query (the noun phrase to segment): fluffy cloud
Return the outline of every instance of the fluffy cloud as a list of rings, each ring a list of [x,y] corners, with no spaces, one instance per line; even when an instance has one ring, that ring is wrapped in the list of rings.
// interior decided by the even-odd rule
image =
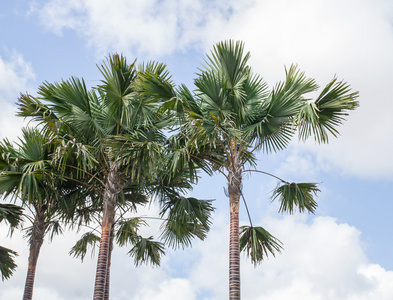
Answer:
[[[270,258],[256,268],[243,256],[241,269],[243,300],[278,300],[282,299],[327,300],[359,300],[376,299],[387,300],[393,298],[393,289],[390,283],[393,278],[393,272],[385,270],[378,265],[370,263],[365,255],[360,232],[355,228],[346,224],[340,224],[332,217],[318,217],[311,220],[305,216],[295,215],[282,218],[266,217],[259,222],[284,243],[285,250],[274,258]],[[130,298],[139,300],[152,299],[201,299],[212,300],[225,299],[227,295],[228,228],[223,215],[216,215],[213,228],[205,242],[195,242],[193,249],[171,251],[163,261],[162,267],[153,270],[148,266],[136,268],[132,266],[132,260],[126,255],[127,249],[115,249],[116,254],[113,259],[111,293],[113,299],[121,300]],[[94,279],[95,261],[86,257],[84,264],[67,256],[67,252],[75,240],[75,234],[67,234],[63,237],[56,238],[52,244],[44,243],[38,267],[35,294],[38,299],[63,299],[82,300],[91,298]],[[14,277],[5,283],[0,283],[0,298],[12,300],[20,299],[24,280],[27,251],[26,241],[16,235],[10,242],[7,238],[5,246],[16,249],[20,255],[18,259],[19,268]],[[6,229],[1,224],[0,229],[1,236],[5,235]]]
[[[20,129],[24,123],[23,119],[15,117],[16,108],[13,103],[16,102],[19,93],[28,90],[31,81],[35,79],[35,75],[30,63],[26,62],[22,56],[18,53],[14,53],[6,60],[0,57],[0,103],[1,107],[0,114],[0,139],[7,138],[12,141],[16,139],[20,132]]]
[[[252,55],[252,64],[257,72],[263,75],[271,85],[284,77],[283,65],[295,63],[310,76],[316,78],[320,85],[326,84],[335,74],[351,84],[353,90],[359,91],[360,108],[353,112],[346,123],[340,129],[341,136],[337,139],[332,138],[329,146],[315,146],[312,142],[299,146],[301,151],[308,151],[317,156],[316,161],[321,163],[320,168],[325,168],[329,165],[351,175],[370,178],[393,178],[393,160],[389,158],[393,152],[393,120],[390,116],[393,106],[393,90],[389,87],[393,79],[392,69],[393,33],[391,24],[392,6],[388,1],[326,1],[320,0],[311,2],[300,0],[290,2],[283,1],[260,1],[245,14],[238,16],[233,20],[238,26],[232,37],[244,40]]]
[[[390,299],[393,295],[393,290],[387,283],[393,274],[376,265],[368,263],[362,246],[360,232],[355,228],[346,224],[339,224],[335,219],[328,217],[317,217],[311,221],[302,215],[284,217],[283,219],[271,218],[261,220],[269,230],[283,242],[285,250],[275,258],[271,258],[255,269],[245,258],[242,262],[242,293],[244,299],[251,300],[301,299],[312,300],[319,299],[328,300],[333,299],[337,300]],[[227,297],[226,280],[223,276],[227,267],[226,255],[227,250],[226,233],[227,228],[222,228],[212,233],[207,241],[197,246],[201,259],[191,271],[190,278],[199,291],[209,291],[207,299],[223,299]]]
[[[229,22],[234,12],[243,9],[245,2],[241,4],[234,0],[228,1],[221,0],[212,2],[203,0],[193,1],[167,0],[161,1],[154,0],[130,2],[126,0],[115,0],[110,2],[103,0],[90,0],[86,1],[76,0],[63,1],[53,0],[42,5],[34,4],[31,8],[31,13],[37,13],[40,17],[42,22],[47,29],[61,35],[64,29],[73,29],[81,36],[87,39],[90,45],[94,47],[100,55],[106,54],[110,51],[120,51],[127,54],[144,53],[155,55],[161,55],[171,53],[177,50],[186,48],[193,44],[202,44],[209,29],[224,29]]]
[[[393,77],[392,71],[393,34],[391,23],[393,8],[391,2],[382,0],[342,1],[337,0],[329,1],[319,0],[311,2],[304,0],[289,1],[284,0],[246,1],[197,1],[187,2],[176,0],[154,1],[134,1],[131,6],[127,0],[106,1],[102,0],[71,0],[67,1],[51,0],[42,5],[33,6],[31,12],[39,15],[42,22],[48,29],[60,34],[66,29],[74,30],[102,55],[112,51],[120,51],[132,55],[144,53],[148,55],[159,56],[190,48],[206,51],[219,40],[231,38],[244,40],[252,55],[252,66],[272,85],[285,76],[283,66],[296,63],[320,84],[324,85],[336,74],[350,83],[354,89],[360,92],[360,108],[351,114],[348,122],[340,128],[341,135],[338,140],[333,139],[328,147],[315,147],[311,142],[302,149],[318,156],[317,161],[356,176],[382,178],[393,177],[393,160],[389,158],[393,150],[393,120],[390,116],[393,106],[393,91],[390,87]]]

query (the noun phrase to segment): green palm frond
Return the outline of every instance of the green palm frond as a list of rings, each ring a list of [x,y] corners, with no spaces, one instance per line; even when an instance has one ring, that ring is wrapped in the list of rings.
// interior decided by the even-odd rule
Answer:
[[[17,266],[15,263],[14,259],[18,254],[14,251],[4,247],[0,246],[0,272],[2,280],[3,281],[10,278],[15,270]]]
[[[73,169],[72,175],[76,178],[83,178],[86,174],[87,171],[89,171],[99,164],[100,154],[97,155],[97,149],[93,146],[79,142],[75,139],[69,140],[59,140],[59,143],[53,154],[53,161],[60,169],[64,174],[69,166],[78,166]]]
[[[268,152],[276,151],[284,149],[289,143],[295,132],[294,122],[296,117],[304,106],[306,102],[305,95],[318,89],[314,79],[310,79],[305,76],[304,72],[299,71],[296,66],[292,65],[286,72],[286,80],[277,84],[263,104],[262,102],[259,110],[255,109],[254,117],[244,129],[246,136],[249,137],[251,143],[255,143],[258,149],[261,148]]]
[[[205,238],[210,228],[211,222],[211,215],[214,210],[211,200],[201,200],[190,197],[189,198],[177,196],[175,193],[166,199],[166,201],[162,202],[162,208],[159,213],[161,217],[167,216],[166,220],[161,227],[162,230],[161,237],[165,243],[174,248],[181,247],[189,247],[193,238],[197,237],[202,240]]]
[[[39,124],[43,124],[46,127],[51,129],[55,132],[62,129],[63,125],[51,108],[47,105],[41,102],[39,99],[28,94],[22,94],[18,99],[17,105],[18,107],[17,116],[26,117],[30,117]]]
[[[167,142],[167,150],[163,164],[163,168],[159,173],[159,183],[158,188],[175,187],[184,192],[192,188],[191,184],[197,183],[199,176],[198,170],[202,170],[211,176],[214,171],[222,167],[221,162],[223,158],[222,154],[223,152],[221,148],[214,148],[209,144],[202,146],[203,141],[197,141],[197,134],[195,141],[190,141],[187,136],[187,133],[182,130],[179,132],[171,136]],[[210,162],[205,158],[210,158],[212,162]]]
[[[217,124],[228,118],[235,121],[237,127],[248,118],[247,102],[257,94],[262,95],[264,87],[261,80],[252,74],[250,67],[246,66],[250,55],[249,53],[244,54],[244,44],[241,42],[225,41],[216,45],[213,49],[210,56],[207,57],[205,69],[201,71],[198,78],[194,81],[197,88],[196,95],[198,96],[200,105],[204,112],[205,118],[209,118],[209,114],[214,117]],[[260,88],[254,90],[249,94],[251,87],[255,87],[256,82],[261,83]]]
[[[121,108],[122,104],[122,97],[123,97],[133,92],[133,88],[131,84],[135,79],[137,74],[135,66],[135,61],[129,65],[126,59],[123,55],[113,54],[108,57],[107,62],[101,65],[99,69],[104,77],[103,84],[99,87],[105,92],[106,96],[105,101],[109,101],[106,103],[111,107],[111,111],[118,112]]]
[[[136,266],[143,264],[149,264],[159,266],[160,264],[162,254],[165,255],[165,248],[163,244],[152,240],[152,237],[144,238],[139,236],[135,243],[133,248],[127,253],[134,258],[134,262]]]
[[[307,104],[299,113],[299,138],[303,140],[307,139],[309,136],[314,135],[315,140],[319,143],[327,143],[329,133],[336,137],[337,137],[338,133],[337,127],[342,124],[348,114],[348,111],[353,110],[358,107],[358,102],[356,99],[358,96],[358,92],[351,92],[350,86],[346,83],[335,78],[329,83],[328,83],[316,100]]]
[[[134,87],[139,94],[149,99],[153,98],[158,99],[164,100],[164,101],[173,99],[176,96],[174,88],[174,84],[171,79],[169,72],[166,68],[166,64],[154,62],[149,62],[149,63],[140,65],[138,69],[138,74],[134,84]]]
[[[283,248],[281,242],[262,227],[244,226],[240,226],[240,251],[244,251],[251,260],[255,267],[264,260],[263,259],[268,257],[269,253],[275,257],[276,252],[280,253]]]
[[[11,198],[16,199],[19,195],[19,189],[20,179],[22,175],[22,173],[20,172],[16,172],[4,171],[0,173],[0,195],[1,195],[5,198],[10,196]]]
[[[119,193],[117,202],[119,206],[123,206],[125,207],[127,211],[133,212],[137,212],[138,206],[143,206],[149,203],[149,199],[142,189],[138,189],[134,187],[129,187],[131,188],[125,188]]]
[[[128,244],[129,243],[133,244],[137,243],[139,238],[138,231],[139,227],[142,226],[147,226],[147,223],[143,220],[139,218],[130,218],[132,219],[124,220],[120,221],[116,232],[116,242],[119,246],[123,246]]]
[[[59,221],[55,220],[57,221],[51,221],[46,224],[46,233],[48,232],[50,233],[49,237],[51,241],[52,241],[55,235],[58,235],[63,234],[63,229]]]
[[[19,224],[22,220],[22,218],[23,208],[19,206],[12,204],[6,204],[0,203],[0,222],[4,221],[8,222],[11,228],[14,228],[19,225]]]
[[[92,249],[92,255],[94,255],[94,251],[95,247],[100,241],[100,237],[91,232],[89,232],[82,235],[82,236],[71,249],[69,253],[69,255],[73,255],[74,258],[80,257],[83,262],[83,260],[89,247]]]
[[[0,170],[3,171],[15,171],[16,169],[16,165],[15,165],[18,154],[18,152],[13,145],[8,139],[4,139],[3,141],[0,141]]]
[[[56,176],[54,175],[50,156],[53,150],[52,142],[52,136],[48,133],[41,132],[36,128],[22,128],[22,137],[19,138],[18,148],[10,147],[1,147],[2,155],[7,157],[8,162],[12,166],[7,166],[0,175],[0,192],[7,196],[11,196],[14,198],[21,197],[22,201],[41,201],[52,193]]]
[[[125,167],[125,173],[129,174],[134,179],[138,181],[144,178],[154,176],[154,171],[157,171],[161,167],[160,163],[162,160],[164,152],[163,145],[159,140],[164,140],[164,135],[159,132],[148,132],[140,130],[136,130],[131,134],[126,134],[108,137],[105,141],[105,143],[108,147],[108,155],[111,159],[118,160],[121,165]]]
[[[300,212],[308,211],[310,213],[314,213],[317,206],[317,203],[314,198],[320,191],[316,183],[291,183],[285,182],[277,186],[274,190],[271,197],[272,201],[276,200],[280,201],[280,205],[279,212],[288,212],[292,215],[294,213],[296,206]]]
[[[241,86],[249,72],[249,67],[246,65],[250,57],[250,53],[249,52],[244,55],[244,43],[239,41],[235,42],[231,40],[227,40],[219,43],[214,46],[210,56],[208,56],[206,62],[208,67],[206,68],[208,71],[212,70],[217,73],[221,73],[223,77],[227,79],[227,88],[232,91],[236,90],[236,88]]]

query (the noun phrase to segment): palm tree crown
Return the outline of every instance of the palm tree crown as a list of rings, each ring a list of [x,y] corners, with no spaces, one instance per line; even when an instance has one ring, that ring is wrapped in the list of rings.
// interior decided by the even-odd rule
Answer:
[[[98,258],[94,299],[103,299],[108,298],[110,261],[113,241],[115,237],[115,228],[130,226],[132,220],[121,220],[116,217],[117,212],[129,204],[137,205],[140,194],[150,198],[157,198],[161,206],[160,216],[166,219],[163,228],[163,240],[171,245],[188,244],[193,237],[204,238],[209,227],[212,208],[210,202],[183,197],[181,193],[191,187],[195,172],[193,167],[186,169],[182,167],[168,171],[170,152],[166,146],[167,139],[163,131],[171,120],[160,110],[161,100],[145,95],[143,87],[145,78],[161,80],[170,83],[170,78],[164,64],[150,63],[137,67],[135,63],[129,64],[123,56],[115,54],[109,57],[107,63],[101,66],[100,70],[104,78],[99,86],[88,90],[84,81],[74,78],[58,83],[44,83],[39,89],[39,98],[23,94],[19,100],[19,115],[32,118],[42,124],[46,130],[56,135],[55,143],[58,145],[54,160],[63,170],[62,178],[82,183],[98,195],[92,199],[100,201],[93,211],[99,218],[101,225],[100,248]],[[163,253],[162,245],[135,235],[136,225],[120,238],[120,244],[130,243],[137,247],[132,253],[137,258],[136,263],[149,261],[159,263],[159,255]],[[68,175],[66,171],[71,169],[76,170]],[[96,240],[85,238],[87,242]],[[83,216],[89,218],[88,213]]]
[[[270,91],[260,75],[253,73],[248,63],[251,54],[244,52],[243,42],[226,41],[217,44],[205,61],[205,65],[200,70],[194,82],[196,89],[193,93],[183,85],[167,98],[165,109],[181,112],[178,140],[183,141],[184,147],[182,152],[172,164],[187,161],[203,160],[211,170],[216,170],[226,177],[230,208],[230,299],[240,299],[239,248],[248,253],[254,263],[258,263],[269,253],[281,250],[281,243],[261,227],[242,227],[240,242],[239,238],[239,201],[242,196],[242,188],[243,173],[250,172],[246,166],[256,167],[256,151],[274,152],[285,149],[297,131],[300,139],[305,140],[312,135],[317,143],[327,143],[329,134],[338,136],[337,128],[344,120],[349,111],[357,107],[357,92],[352,92],[348,84],[335,78],[329,82],[316,99],[312,101],[309,95],[319,89],[314,79],[308,78],[295,65],[286,70],[286,78]],[[296,207],[301,211],[313,212],[317,206],[314,196],[319,190],[315,183],[290,183],[278,178],[281,182],[273,192],[273,199],[277,199],[281,202],[280,211],[293,213]]]

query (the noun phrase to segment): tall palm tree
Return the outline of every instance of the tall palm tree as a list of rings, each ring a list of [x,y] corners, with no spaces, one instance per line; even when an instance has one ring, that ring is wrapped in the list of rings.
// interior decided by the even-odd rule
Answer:
[[[227,194],[229,198],[230,214],[229,279],[229,300],[240,299],[240,249],[246,251],[254,263],[260,262],[266,254],[281,250],[281,243],[263,228],[251,226],[242,227],[240,239],[239,235],[239,202],[242,196],[242,183],[244,174],[257,166],[255,155],[257,151],[274,152],[285,149],[298,130],[300,140],[304,140],[313,135],[317,143],[327,143],[329,134],[336,137],[338,133],[337,127],[343,122],[347,112],[356,108],[358,104],[356,100],[358,93],[352,92],[348,84],[335,78],[324,87],[319,95],[312,101],[309,95],[319,89],[314,79],[308,78],[295,65],[286,70],[286,79],[270,90],[260,76],[253,73],[248,63],[251,54],[244,52],[243,42],[226,41],[217,44],[205,61],[205,66],[201,68],[195,81],[196,91],[193,93],[182,84],[177,90],[163,89],[164,82],[156,83],[152,79],[145,92],[153,94],[159,94],[167,99],[162,109],[180,112],[180,123],[178,139],[182,141],[186,140],[182,151],[173,162],[175,169],[177,162],[202,160],[224,176],[227,180]],[[273,193],[273,198],[281,201],[280,211],[293,213],[296,208],[300,211],[314,212],[317,205],[313,197],[319,190],[315,183],[291,183],[279,178],[280,183]],[[255,172],[267,173],[254,169]]]
[[[19,100],[19,115],[32,118],[42,124],[46,130],[56,134],[60,146],[54,160],[65,169],[73,168],[78,171],[64,179],[77,181],[96,191],[102,211],[100,221],[101,233],[94,292],[94,299],[104,299],[109,289],[109,270],[111,249],[116,211],[121,201],[120,195],[127,189],[135,189],[143,193],[158,195],[162,208],[162,214],[173,214],[178,216],[177,222],[171,222],[171,217],[165,224],[164,236],[167,242],[176,241],[188,243],[190,237],[204,238],[211,210],[210,202],[199,202],[195,205],[187,205],[191,200],[180,196],[183,189],[189,189],[191,180],[195,179],[194,173],[174,171],[163,175],[167,163],[168,151],[165,146],[166,140],[163,130],[168,124],[168,115],[160,114],[160,99],[145,96],[139,89],[144,76],[169,82],[170,78],[163,64],[153,63],[146,64],[137,69],[135,62],[129,65],[123,56],[115,54],[109,57],[107,63],[99,67],[103,77],[102,84],[88,91],[84,81],[74,78],[54,84],[45,82],[39,89],[38,96],[22,95]],[[149,248],[145,247],[145,251],[134,253],[143,260],[149,252]],[[158,253],[160,244],[149,244],[156,247]]]
[[[43,134],[36,129],[24,128],[17,148],[7,140],[0,143],[0,153],[2,169],[0,171],[0,194],[15,200],[19,198],[22,202],[22,205],[30,210],[32,217],[27,215],[23,216],[31,221],[32,225],[27,231],[30,246],[29,253],[28,267],[23,298],[25,300],[32,299],[35,276],[39,254],[46,234],[50,233],[51,239],[55,233],[61,233],[61,228],[56,218],[59,193],[61,189],[60,182],[57,182],[51,162],[51,156],[55,148],[51,143],[51,137]]]
[[[3,220],[9,224],[11,232],[19,225],[22,219],[22,211],[23,211],[21,207],[13,204],[6,204],[0,203],[0,222],[4,221]],[[17,266],[15,263],[14,258],[17,254],[16,252],[10,249],[0,246],[0,271],[1,277],[3,281],[11,277]]]

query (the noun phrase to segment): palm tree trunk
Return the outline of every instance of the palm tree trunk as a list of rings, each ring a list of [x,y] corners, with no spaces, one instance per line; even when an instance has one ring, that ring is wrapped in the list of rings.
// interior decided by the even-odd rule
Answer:
[[[229,253],[229,300],[240,300],[240,256],[239,233],[239,201],[241,194],[241,186],[242,184],[240,160],[238,157],[233,157],[233,167],[230,167],[228,179],[228,191],[230,203],[230,230]]]
[[[110,277],[111,259],[113,249],[114,235],[114,228],[112,227],[110,239],[109,251],[107,269],[106,280],[105,285],[104,300],[109,300],[110,281]]]
[[[110,162],[110,163],[103,200],[103,209],[102,230],[97,265],[94,293],[93,300],[102,300],[104,299],[109,263],[110,246],[111,232],[113,225],[115,213],[115,208],[117,200],[117,196],[120,189],[119,184],[119,177],[118,166]]]
[[[45,232],[45,208],[41,207],[36,208],[36,214],[33,222],[31,235],[30,240],[30,247],[29,254],[28,267],[25,285],[23,297],[23,300],[31,300],[33,295],[33,291],[36,269],[38,259],[41,247],[43,243]]]

